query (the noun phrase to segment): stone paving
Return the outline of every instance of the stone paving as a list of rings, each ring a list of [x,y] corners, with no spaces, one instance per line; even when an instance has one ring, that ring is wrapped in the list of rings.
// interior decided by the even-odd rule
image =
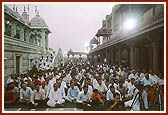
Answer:
[[[24,108],[5,108],[4,111],[83,111],[83,109],[73,108],[38,108],[34,109]]]

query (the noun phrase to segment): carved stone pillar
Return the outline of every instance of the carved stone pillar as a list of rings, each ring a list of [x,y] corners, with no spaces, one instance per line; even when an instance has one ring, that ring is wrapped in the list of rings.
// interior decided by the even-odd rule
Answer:
[[[20,40],[23,41],[24,41],[24,28],[22,26],[20,29]]]
[[[157,43],[153,42],[152,44],[153,54],[153,72],[156,74],[158,74],[159,70],[159,55],[158,57],[159,53],[159,45]]]
[[[45,39],[45,32],[46,31],[42,30],[42,46],[43,52],[46,52]]]
[[[135,44],[132,43],[130,46],[130,56],[129,54],[130,58],[129,56],[130,60],[130,65],[131,69],[134,69],[135,67]]]

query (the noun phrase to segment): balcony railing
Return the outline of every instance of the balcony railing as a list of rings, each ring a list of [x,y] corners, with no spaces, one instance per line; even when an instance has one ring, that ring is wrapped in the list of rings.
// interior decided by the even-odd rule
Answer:
[[[30,48],[35,50],[42,51],[42,47],[40,46],[38,46],[32,43],[24,41],[19,40],[21,39],[13,38],[9,37],[11,36],[4,35],[4,44],[16,45],[21,47]],[[4,48],[4,50],[5,50],[5,49]]]
[[[164,13],[162,12],[160,12],[154,15],[144,22],[143,21],[139,21],[137,26],[132,30],[131,31],[127,30],[124,30],[122,27],[111,36],[109,41],[100,45],[99,45],[95,48],[91,50],[90,49],[90,53],[95,52],[93,51],[97,51],[99,50],[110,46],[111,45],[124,41],[131,38],[130,36],[138,35],[139,34],[143,31],[144,31],[148,30],[152,28],[153,25],[154,27],[159,25],[163,25],[164,21]]]

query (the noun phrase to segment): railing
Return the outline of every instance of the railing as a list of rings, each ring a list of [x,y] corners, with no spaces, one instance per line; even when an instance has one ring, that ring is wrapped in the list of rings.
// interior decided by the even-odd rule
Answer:
[[[13,38],[9,35],[5,34],[4,37],[5,38],[11,39],[22,42],[23,43],[29,44],[34,46],[41,47],[39,46],[38,45],[27,41],[23,41],[20,39],[18,39],[18,38],[15,34]]]
[[[139,24],[138,26],[133,29],[135,30],[129,31],[130,30],[125,30],[122,28],[114,33],[111,37],[111,39],[107,42],[97,46],[97,47],[91,50],[90,53],[92,53],[93,52],[104,48],[110,46],[110,44],[117,43],[119,43],[116,41],[120,41],[120,42],[128,39],[122,39],[128,37],[132,35],[137,34],[137,33],[146,29],[150,29],[148,28],[155,24],[161,22],[159,21],[164,21],[164,13],[162,12],[160,12],[156,14],[150,18],[145,22],[141,21],[142,22],[138,22]]]
[[[9,37],[11,36],[4,35],[4,44],[16,45],[16,43],[18,47],[19,46],[33,49],[40,51],[42,51],[42,47],[36,45],[29,42],[23,41],[19,40],[21,39],[13,38]]]

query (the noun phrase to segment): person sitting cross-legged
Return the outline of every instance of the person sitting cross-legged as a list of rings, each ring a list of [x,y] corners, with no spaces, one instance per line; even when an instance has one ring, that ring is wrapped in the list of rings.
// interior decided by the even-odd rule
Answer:
[[[97,89],[94,89],[91,96],[90,100],[90,104],[91,106],[90,110],[97,110],[95,111],[99,110],[103,110],[103,107],[102,109],[101,105],[103,102],[99,93]]]
[[[98,90],[96,89],[94,89],[90,99],[91,101],[91,105],[98,105],[102,104],[102,100],[100,95],[99,94]]]
[[[17,104],[17,93],[13,90],[12,86],[13,88],[12,84],[14,83],[12,82],[6,85],[8,86],[5,88],[4,97],[4,106],[13,106]]]
[[[103,84],[101,79],[100,78],[98,81],[98,84],[95,85],[95,89],[97,89],[98,90],[101,97],[105,98],[106,97],[106,93],[108,89],[106,85],[104,83]]]
[[[32,89],[30,87],[26,87],[26,84],[22,84],[21,87],[22,85],[22,89],[20,91],[20,102],[24,104],[29,104],[31,101]]]
[[[81,108],[86,109],[88,105],[90,102],[91,92],[88,91],[88,87],[86,86],[84,86],[83,89],[84,90],[80,92],[77,98],[77,108]]]
[[[51,89],[49,96],[49,101],[47,103],[48,106],[51,107],[63,107],[65,102],[64,98],[63,100],[62,90],[58,87],[60,87],[58,83],[54,83],[53,86],[55,88]]]
[[[68,90],[67,97],[66,98],[68,101],[76,103],[76,100],[78,95],[80,91],[78,87],[76,86],[74,86],[74,82],[71,82],[70,84],[70,88]]]
[[[39,88],[39,85],[37,85],[36,84],[35,89],[32,93],[31,97],[31,101],[34,107],[44,107],[45,97],[45,91],[44,90]]]

